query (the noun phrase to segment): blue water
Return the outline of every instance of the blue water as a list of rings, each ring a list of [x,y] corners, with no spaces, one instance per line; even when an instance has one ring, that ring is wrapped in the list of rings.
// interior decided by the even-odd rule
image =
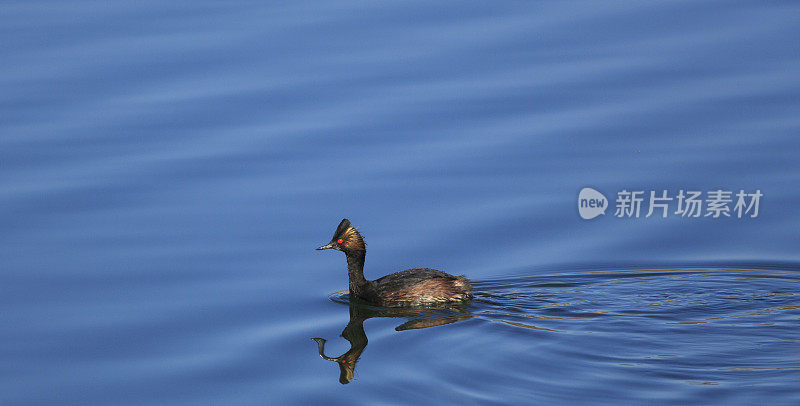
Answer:
[[[389,404],[408,403],[507,404],[800,404],[800,232],[800,159],[800,6],[795,2],[404,2],[99,2],[9,1],[0,6],[0,389],[3,405]],[[408,267],[432,267],[471,278],[476,299],[464,308],[397,311],[348,304],[344,257],[335,252],[317,252],[344,216],[350,218],[369,243],[365,274],[371,279]],[[677,215],[630,218],[614,216],[615,199],[621,190],[668,192],[674,198],[680,190],[763,192],[757,217],[684,217]],[[609,199],[606,214],[587,221],[578,216],[577,197],[583,187],[595,188]],[[341,384],[341,368],[321,358],[314,338],[325,339],[324,355],[333,359],[355,347],[352,378]]]

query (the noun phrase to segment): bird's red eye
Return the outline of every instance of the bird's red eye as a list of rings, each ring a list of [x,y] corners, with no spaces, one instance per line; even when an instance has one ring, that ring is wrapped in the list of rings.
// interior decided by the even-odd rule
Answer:
[[[341,238],[337,240],[337,243],[341,244],[342,242],[343,244],[343,238],[342,240]]]

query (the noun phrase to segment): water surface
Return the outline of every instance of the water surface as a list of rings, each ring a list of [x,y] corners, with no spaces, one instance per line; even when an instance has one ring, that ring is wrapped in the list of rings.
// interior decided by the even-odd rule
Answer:
[[[624,399],[635,403],[798,404],[797,293],[800,121],[800,7],[792,1],[518,2],[290,2],[292,3],[5,1],[0,14],[0,304],[0,404],[142,405],[363,403],[372,405],[435,401],[464,404],[553,403],[617,404]],[[339,356],[351,347],[339,334],[351,321],[350,307],[329,298],[347,287],[343,257],[316,251],[343,217],[351,218],[370,244],[365,269],[370,280],[407,267],[432,267],[471,278],[479,295],[467,309],[389,317],[380,311],[362,322],[367,341],[349,384],[341,385],[339,368],[320,358],[314,338],[326,338],[325,356]],[[612,201],[619,190],[760,190],[764,195],[757,218],[616,218],[611,212],[590,221],[579,218],[575,198],[584,186],[602,191]],[[458,319],[434,326],[434,319]]]

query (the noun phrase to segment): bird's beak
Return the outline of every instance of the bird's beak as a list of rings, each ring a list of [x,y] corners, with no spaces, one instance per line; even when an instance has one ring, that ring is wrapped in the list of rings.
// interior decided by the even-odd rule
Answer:
[[[315,249],[317,250],[334,249],[333,242],[332,242],[325,245],[321,246]]]

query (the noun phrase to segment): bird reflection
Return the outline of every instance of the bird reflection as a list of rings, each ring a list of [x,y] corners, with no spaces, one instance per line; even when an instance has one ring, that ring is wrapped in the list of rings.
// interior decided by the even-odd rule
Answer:
[[[379,308],[364,304],[351,302],[349,306],[350,320],[340,335],[350,343],[350,350],[337,357],[325,356],[325,346],[326,340],[322,338],[311,338],[317,342],[319,354],[323,359],[337,363],[340,369],[339,383],[348,384],[354,377],[355,366],[367,345],[368,341],[363,325],[364,320],[375,317],[386,317],[407,318],[411,319],[396,327],[395,331],[400,331],[426,328],[448,324],[467,319],[471,317],[463,307],[456,307],[450,306],[445,308],[423,309],[401,309]]]

